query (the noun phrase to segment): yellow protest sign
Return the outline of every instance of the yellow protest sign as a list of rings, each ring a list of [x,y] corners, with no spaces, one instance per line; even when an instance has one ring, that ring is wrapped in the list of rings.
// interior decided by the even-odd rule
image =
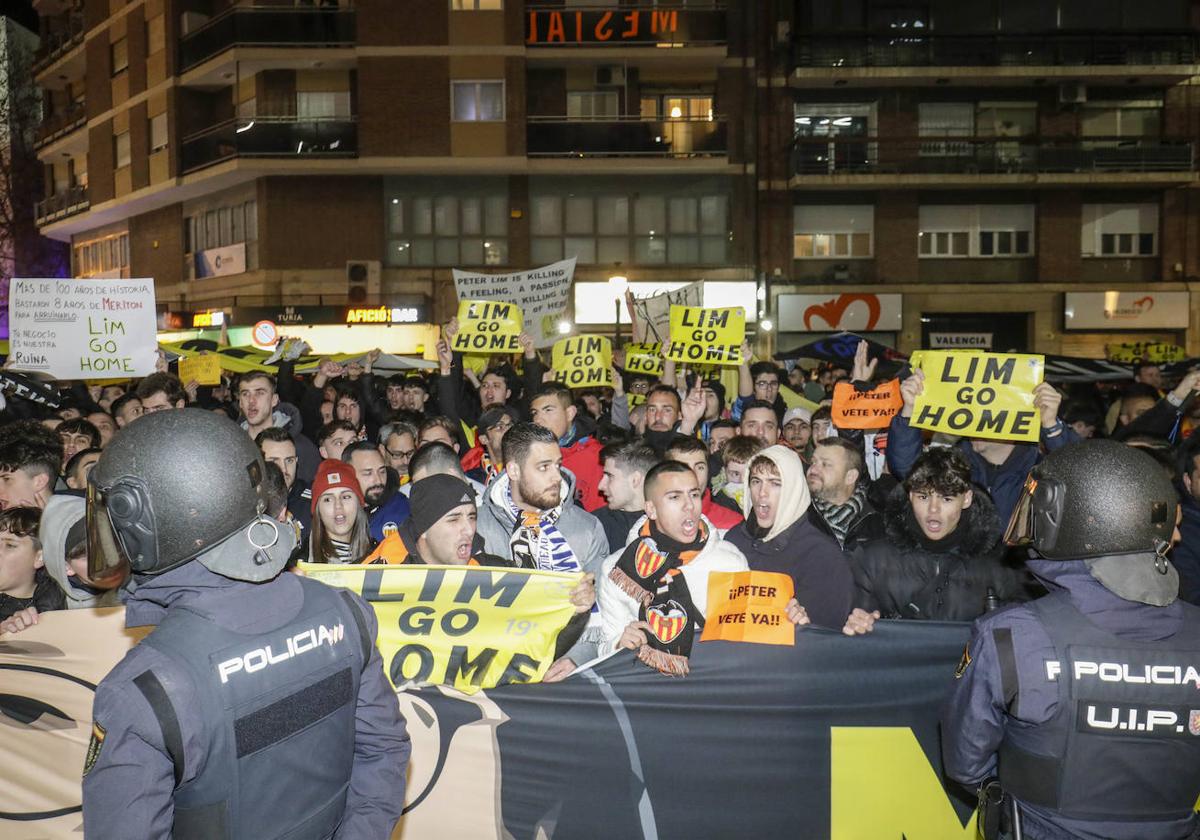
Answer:
[[[570,388],[587,388],[608,387],[612,386],[612,345],[608,338],[601,336],[577,336],[560,339],[552,347],[552,366],[556,381]]]
[[[200,386],[221,385],[221,370],[220,359],[216,354],[204,353],[198,355],[180,358],[178,364],[178,373],[180,381],[185,384],[195,380]]]
[[[740,572],[711,572],[708,578],[708,605],[702,641],[717,640],[782,645],[795,645],[795,627],[786,616],[785,607],[794,594],[794,582],[788,574],[757,571]]]
[[[452,342],[452,350],[463,353],[484,354],[497,354],[520,352],[519,337],[523,329],[523,314],[516,304],[499,301],[468,300],[460,301],[457,317],[459,329]]]
[[[632,410],[645,402],[647,398],[647,394],[632,393],[628,393],[627,398],[629,409]]]
[[[553,660],[558,635],[575,613],[568,594],[583,579],[580,573],[558,573],[505,568],[409,565],[387,566],[300,564],[301,571],[311,578],[361,594],[371,603],[379,622],[378,646],[386,673],[395,687],[441,683],[467,692],[499,685],[540,681]]]
[[[1178,345],[1163,343],[1118,343],[1105,345],[1106,356],[1109,361],[1128,363],[1148,363],[1161,364],[1182,361],[1187,358],[1186,350]]]
[[[670,335],[671,345],[668,358],[676,362],[696,365],[707,364],[736,366],[741,364],[741,346],[745,338],[745,311],[742,307],[720,308],[709,308],[672,305],[670,312]]]
[[[663,362],[660,343],[632,343],[625,346],[625,370],[629,373],[643,374],[656,378],[662,375],[663,367]]]
[[[916,399],[910,424],[915,427],[969,437],[1037,443],[1040,437],[1039,411],[1033,406],[1033,390],[1043,379],[1044,357],[1040,355],[995,353],[970,351],[923,351],[914,353],[909,363],[925,372],[924,392]]]

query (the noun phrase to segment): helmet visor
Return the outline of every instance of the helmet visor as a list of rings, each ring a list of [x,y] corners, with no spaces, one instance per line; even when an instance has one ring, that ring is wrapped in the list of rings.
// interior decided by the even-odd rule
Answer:
[[[1004,543],[1009,546],[1029,546],[1033,540],[1033,503],[1034,493],[1038,484],[1037,478],[1031,474],[1026,479],[1021,496],[1009,520],[1004,536]]]
[[[88,572],[93,583],[117,585],[130,573],[130,564],[126,553],[112,522],[106,503],[104,492],[90,482],[87,487],[86,507]]]

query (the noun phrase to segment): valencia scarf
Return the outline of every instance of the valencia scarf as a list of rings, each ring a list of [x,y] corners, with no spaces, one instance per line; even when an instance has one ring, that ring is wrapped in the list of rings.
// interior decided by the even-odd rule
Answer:
[[[510,555],[518,568],[538,569],[544,571],[571,572],[582,571],[581,566],[565,537],[557,527],[556,523],[563,510],[563,502],[551,510],[538,512],[524,511],[513,502],[510,485],[506,482],[503,488],[505,502],[516,523],[509,541]],[[507,475],[500,480],[507,482]]]
[[[703,627],[704,617],[694,605],[685,579],[679,570],[698,556],[708,540],[708,526],[701,520],[696,540],[685,545],[662,533],[650,519],[639,529],[638,538],[627,546],[610,573],[610,579],[624,592],[639,603],[639,618],[651,628],[646,642],[637,653],[638,659],[665,674],[684,677],[689,671],[688,661],[696,628]]]

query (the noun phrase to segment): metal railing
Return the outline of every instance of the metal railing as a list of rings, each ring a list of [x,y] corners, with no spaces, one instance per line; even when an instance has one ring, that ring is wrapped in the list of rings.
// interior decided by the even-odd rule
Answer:
[[[574,119],[558,116],[530,116],[527,122],[527,155],[531,157],[706,157],[727,155],[727,123],[723,118],[707,119],[647,119],[637,116],[595,119]]]
[[[90,205],[86,186],[81,186],[70,187],[67,191],[50,196],[36,203],[35,212],[35,223],[40,226],[86,211]]]
[[[857,174],[953,174],[962,175],[1147,172],[1194,172],[1196,168],[1194,142],[1146,138],[1073,138],[1065,139],[953,137],[889,138],[869,137],[797,138],[793,142],[793,173],[800,175]]]
[[[353,157],[357,156],[357,125],[355,117],[310,118],[304,117],[254,116],[229,120],[183,138],[181,152],[181,168],[184,173],[205,167],[231,158],[250,157],[262,158]]]
[[[43,146],[82,127],[86,122],[86,104],[82,101],[76,101],[69,104],[65,110],[50,115],[44,119],[37,129],[34,144],[35,148]]]
[[[85,31],[84,20],[82,11],[72,11],[65,14],[61,23],[61,28],[43,35],[39,46],[34,55],[31,69],[34,74],[39,73],[72,49],[83,44]]]
[[[1054,34],[1008,35],[993,34],[940,36],[915,29],[877,33],[840,34],[834,33],[797,36],[793,43],[794,64],[800,68],[835,67],[1008,66],[1183,65],[1195,63],[1200,52],[1196,35],[1175,33],[1135,33],[1083,35]]]
[[[181,72],[233,46],[305,47],[328,46],[353,46],[356,41],[356,17],[354,7],[304,7],[234,6],[181,38],[179,46]]]
[[[722,45],[727,42],[727,12],[725,2],[689,2],[685,5],[663,5],[621,2],[608,4],[596,3],[588,6],[539,4],[525,6],[525,42],[528,47],[586,46],[591,47],[620,46],[695,46]]]

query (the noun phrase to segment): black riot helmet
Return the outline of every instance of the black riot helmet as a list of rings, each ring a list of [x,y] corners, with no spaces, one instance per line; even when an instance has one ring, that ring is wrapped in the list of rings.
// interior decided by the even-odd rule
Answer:
[[[89,575],[97,579],[112,578],[128,570],[137,575],[158,575],[196,559],[212,571],[238,580],[261,581],[274,577],[283,567],[295,543],[294,534],[263,515],[267,505],[262,487],[264,463],[257,448],[244,430],[227,418],[199,409],[178,409],[152,413],[134,421],[114,437],[91,472],[87,492]]]
[[[1178,595],[1178,574],[1166,559],[1175,529],[1178,497],[1162,466],[1140,450],[1111,440],[1088,440],[1053,451],[1031,471],[1005,534],[1006,544],[1030,546],[1043,558],[1054,560],[1086,560],[1093,576],[1120,597],[1148,604],[1167,605]]]

